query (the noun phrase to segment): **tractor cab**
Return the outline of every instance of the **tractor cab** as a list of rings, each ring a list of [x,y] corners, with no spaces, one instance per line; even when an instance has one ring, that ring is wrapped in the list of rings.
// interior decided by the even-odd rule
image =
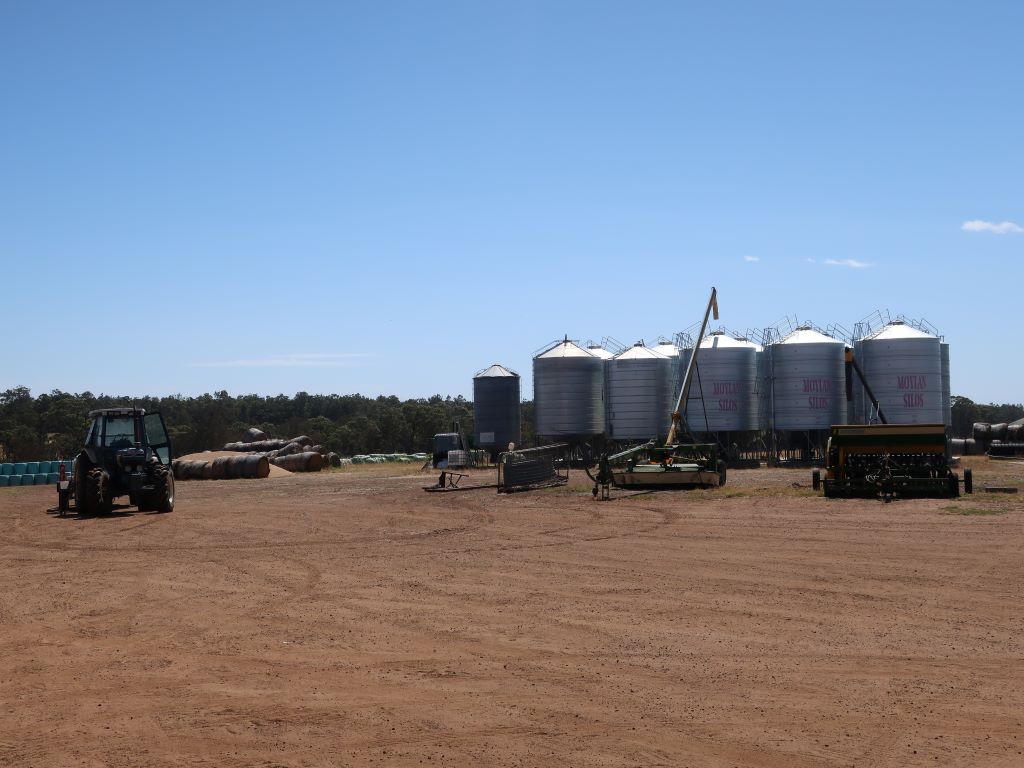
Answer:
[[[114,456],[118,466],[136,463],[144,463],[155,457],[160,464],[170,465],[170,444],[162,417],[158,412],[146,414],[145,409],[129,408],[92,410],[89,415],[92,421],[84,446],[94,460],[101,455]]]

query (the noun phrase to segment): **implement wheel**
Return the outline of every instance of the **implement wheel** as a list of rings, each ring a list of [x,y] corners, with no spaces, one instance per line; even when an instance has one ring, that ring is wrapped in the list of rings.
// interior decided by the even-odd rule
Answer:
[[[973,474],[971,468],[964,468],[963,485],[963,490],[965,494],[973,494]]]
[[[821,486],[821,474],[819,470],[812,470],[812,489],[816,491],[820,490]]]

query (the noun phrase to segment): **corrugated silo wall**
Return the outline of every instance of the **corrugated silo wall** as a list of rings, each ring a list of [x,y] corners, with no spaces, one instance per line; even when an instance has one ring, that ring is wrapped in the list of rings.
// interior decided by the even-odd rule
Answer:
[[[521,442],[521,391],[520,376],[488,376],[474,378],[474,428],[476,445],[480,448],[491,451],[505,450],[510,442],[518,446]]]
[[[695,432],[734,432],[757,431],[759,427],[757,379],[757,363],[755,347],[701,348],[696,363],[696,370],[692,378],[685,416],[691,430]]]
[[[942,390],[943,404],[944,422],[948,429],[952,424],[951,401],[950,355],[949,344],[943,341],[940,345],[940,349],[942,372]]]
[[[896,424],[945,423],[946,415],[943,405],[942,364],[938,338],[865,339],[856,343],[855,354],[859,353],[859,364],[889,423]],[[856,381],[855,390],[857,405],[858,423],[864,423],[871,412],[870,399],[866,396],[860,383]]]
[[[778,431],[799,431],[828,430],[834,424],[846,423],[847,414],[844,345],[839,343],[804,343],[800,344],[776,344],[769,347],[770,365],[774,379],[772,390],[772,404],[774,419],[774,428]]]
[[[603,434],[605,426],[604,383],[604,361],[592,356],[587,358],[578,357],[554,358],[533,358],[535,424],[537,436],[552,438],[586,437]]]
[[[645,440],[665,437],[668,431],[670,414],[674,405],[673,386],[675,361],[667,358],[648,358],[644,359],[617,359],[609,361],[606,370],[606,395],[608,403],[608,437],[614,440]]]

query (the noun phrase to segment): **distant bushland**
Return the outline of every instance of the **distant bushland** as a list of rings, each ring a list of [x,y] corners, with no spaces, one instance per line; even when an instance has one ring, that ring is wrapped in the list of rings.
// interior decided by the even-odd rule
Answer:
[[[230,395],[225,391],[197,396],[138,397],[56,391],[34,397],[28,388],[18,387],[0,393],[0,461],[15,461],[69,457],[80,447],[88,425],[88,411],[100,408],[128,405],[162,412],[171,434],[175,456],[219,448],[226,443],[241,439],[244,429],[255,425],[272,436],[285,437],[308,434],[315,442],[343,455],[380,452],[429,451],[433,434],[449,431],[457,420],[471,440],[473,429],[473,403],[464,398],[436,395],[423,399],[399,400],[396,396],[316,395],[300,392],[292,396]],[[532,407],[524,403],[524,438],[532,435]]]

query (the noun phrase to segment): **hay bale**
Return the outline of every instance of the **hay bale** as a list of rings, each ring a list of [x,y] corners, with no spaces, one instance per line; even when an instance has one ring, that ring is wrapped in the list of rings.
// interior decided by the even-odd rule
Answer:
[[[318,453],[308,451],[286,456],[278,456],[271,461],[277,466],[292,472],[318,472],[324,467],[324,457]]]
[[[231,457],[225,457],[221,456],[214,459],[212,463],[212,471],[213,479],[225,479],[227,476],[227,464]]]

